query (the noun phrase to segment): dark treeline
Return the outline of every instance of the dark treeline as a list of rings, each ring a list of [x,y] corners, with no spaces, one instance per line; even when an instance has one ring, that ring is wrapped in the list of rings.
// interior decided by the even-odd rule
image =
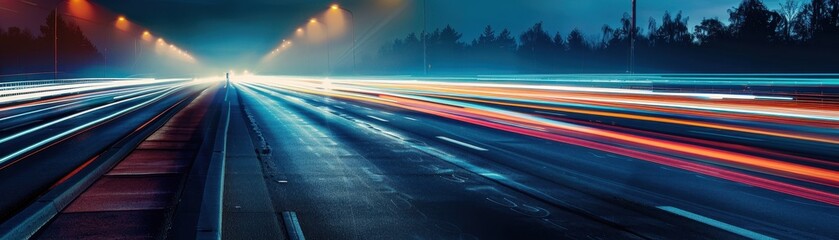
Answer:
[[[7,29],[0,27],[0,74],[8,74],[50,72],[54,71],[55,34],[59,36],[57,43],[58,55],[58,72],[77,72],[103,62],[103,57],[97,49],[76,24],[67,21],[59,15],[57,19],[54,11],[46,18],[45,25],[41,26],[37,35],[29,30],[11,26]],[[56,22],[58,27],[56,30]]]
[[[782,4],[774,11],[759,0],[745,0],[730,10],[728,24],[718,19],[704,19],[694,29],[690,30],[687,16],[665,12],[661,19],[649,19],[645,32],[640,22],[632,32],[630,14],[624,14],[617,26],[603,25],[600,39],[587,38],[578,28],[564,36],[559,33],[551,33],[538,23],[516,36],[506,29],[500,31],[488,25],[480,36],[468,43],[463,40],[461,34],[450,26],[425,34],[412,33],[382,48],[370,70],[385,72],[393,69],[422,71],[424,46],[421,38],[426,36],[429,71],[437,73],[467,71],[515,72],[627,72],[629,63],[630,34],[636,33],[636,57],[635,70],[641,72],[837,72],[839,64],[839,0],[812,0],[804,4],[790,0]]]

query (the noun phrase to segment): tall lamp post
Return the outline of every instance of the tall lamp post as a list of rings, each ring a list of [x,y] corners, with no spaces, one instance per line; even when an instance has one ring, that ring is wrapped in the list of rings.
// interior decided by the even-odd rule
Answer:
[[[630,47],[629,72],[629,74],[634,74],[635,55],[636,35],[637,34],[636,29],[636,21],[637,17],[636,4],[636,0],[632,0],[632,14],[630,36],[631,41],[630,42],[631,46]]]
[[[427,27],[427,0],[423,0],[423,37],[422,35],[423,41],[423,63],[424,75],[428,75],[427,51],[427,40],[428,36]]]
[[[58,67],[58,36],[57,32],[58,26],[58,21],[57,21],[59,13],[58,11],[58,7],[61,3],[60,1],[56,6],[54,10],[55,14],[54,19],[54,27],[53,25],[54,31],[54,81],[57,81]]]
[[[331,42],[329,38],[329,27],[325,20],[323,24],[325,31],[326,51],[326,55],[327,67],[326,76],[330,76],[331,74]],[[317,19],[315,18],[311,18],[309,22],[311,24],[317,24],[319,23]]]
[[[353,73],[355,74],[357,73],[356,66],[356,33],[355,35],[356,28],[356,24],[354,16],[354,13],[350,10],[344,7],[337,4],[333,4],[331,7],[332,10],[342,10],[350,14],[351,20],[351,33],[352,43],[351,52],[353,60]]]
[[[58,22],[57,20],[59,16],[59,8],[61,4],[66,2],[70,0],[62,0],[57,3],[56,4],[54,10],[54,24],[53,26],[54,34],[53,38],[54,42],[54,81],[58,80],[57,79],[58,69],[58,30],[57,32],[58,26]]]

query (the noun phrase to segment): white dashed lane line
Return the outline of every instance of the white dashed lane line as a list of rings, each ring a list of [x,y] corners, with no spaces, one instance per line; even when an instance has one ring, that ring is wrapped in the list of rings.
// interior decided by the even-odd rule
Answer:
[[[366,115],[370,118],[380,121],[385,122],[389,122],[389,120],[388,120],[374,116],[370,115]]]
[[[667,206],[658,206],[657,208],[677,215],[697,221],[715,227],[722,229],[726,231],[734,233],[750,239],[776,239],[771,237],[764,235],[745,229],[729,224],[697,214],[680,209],[675,207]]]
[[[437,136],[437,138],[448,142],[456,144],[462,146],[472,149],[480,151],[488,151],[487,149],[483,148],[470,144],[460,141],[452,139],[447,137],[441,136]]]

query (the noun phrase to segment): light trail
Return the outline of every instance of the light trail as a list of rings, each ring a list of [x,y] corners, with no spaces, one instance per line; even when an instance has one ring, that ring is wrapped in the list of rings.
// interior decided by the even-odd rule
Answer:
[[[582,125],[564,114],[572,113],[587,116],[607,117],[678,126],[687,126],[839,146],[839,119],[839,106],[827,104],[799,101],[792,97],[748,94],[662,93],[657,91],[533,84],[471,83],[467,82],[366,80],[252,76],[241,80],[243,86],[268,92],[272,89],[339,98],[390,106],[456,120],[486,127],[589,148],[634,158],[835,205],[839,205],[839,195],[810,187],[806,183],[815,183],[836,191],[839,186],[839,173],[833,160],[797,156],[763,148],[712,142],[678,132],[653,132],[626,131],[593,123]],[[816,129],[808,132],[786,130],[799,128]],[[545,116],[536,111],[561,114]],[[749,138],[727,137],[733,140],[744,141]],[[783,179],[768,179],[764,174],[776,176]]]
[[[116,101],[101,105],[59,118],[18,132],[4,137],[0,139],[0,145],[7,145],[19,138],[48,128],[67,121],[83,116],[101,113],[103,110],[118,107],[122,107],[120,109],[103,117],[97,118],[74,127],[68,130],[57,133],[49,137],[19,149],[7,155],[0,158],[0,165],[7,166],[7,162],[13,160],[38,148],[49,144],[64,137],[74,134],[87,128],[101,123],[148,105],[181,89],[199,83],[191,82],[186,82],[179,80],[166,80],[164,81],[155,81],[153,84],[170,83],[166,85],[153,87],[142,87],[140,86],[151,84],[148,82],[135,82],[128,85],[124,84],[108,85],[111,87],[127,87],[125,86],[141,87],[128,94],[123,98],[111,97]],[[84,98],[101,97],[122,93],[122,91],[104,91],[104,93],[93,94],[84,96]],[[71,101],[70,103],[60,104],[55,107],[63,106],[67,104],[74,104],[72,97],[61,101]],[[142,102],[126,106],[125,104],[142,100]],[[47,109],[52,109],[53,107],[48,107]],[[32,114],[30,112],[22,114]]]
[[[164,80],[148,79],[139,79],[137,80],[118,80],[106,82],[84,83],[56,85],[50,85],[38,87],[10,90],[0,92],[0,95],[9,95],[11,96],[0,97],[0,104],[6,104],[11,102],[15,102],[31,100],[47,97],[82,92],[92,91],[115,88],[154,84],[160,84],[183,81],[183,79],[168,79]]]
[[[37,113],[58,109],[77,104],[83,101],[91,99],[111,97],[109,98],[116,100],[130,97],[150,92],[159,91],[167,86],[159,86],[157,87],[149,87],[137,89],[133,89],[112,91],[107,91],[92,93],[85,96],[65,99],[61,101],[50,101],[50,103],[60,103],[57,105],[38,109],[0,118],[0,122],[9,120],[20,117],[31,115]],[[31,107],[32,105],[27,105]]]

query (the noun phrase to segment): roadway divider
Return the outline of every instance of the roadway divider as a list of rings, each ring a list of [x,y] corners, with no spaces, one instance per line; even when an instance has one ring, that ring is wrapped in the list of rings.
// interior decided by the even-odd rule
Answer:
[[[230,121],[231,104],[228,97],[231,88],[228,84],[224,89],[224,94],[219,121],[217,125],[217,131],[215,135],[211,159],[210,159],[205,181],[203,198],[199,213],[198,226],[196,230],[196,239],[221,239],[222,233],[222,215],[224,184],[227,139]]]
[[[202,124],[203,136],[208,136],[201,145],[187,177],[176,209],[173,216],[171,231],[167,234],[167,238],[176,239],[221,239],[222,231],[222,204],[227,134],[230,118],[230,104],[228,97],[231,88],[226,85],[222,85]]]

